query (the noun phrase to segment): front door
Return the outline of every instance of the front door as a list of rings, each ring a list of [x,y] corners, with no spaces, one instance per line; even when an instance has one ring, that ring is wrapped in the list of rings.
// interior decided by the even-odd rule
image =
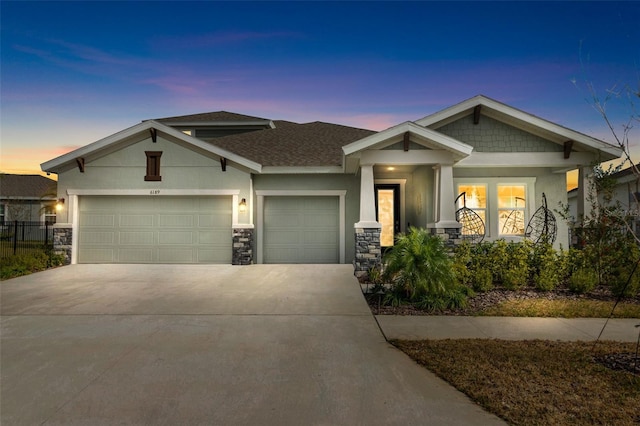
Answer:
[[[382,248],[394,246],[394,239],[396,234],[401,232],[400,213],[400,184],[375,184],[376,219],[381,225],[380,243]]]

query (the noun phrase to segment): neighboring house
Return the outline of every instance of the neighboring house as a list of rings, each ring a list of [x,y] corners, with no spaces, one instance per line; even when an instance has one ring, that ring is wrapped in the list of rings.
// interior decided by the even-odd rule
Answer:
[[[640,177],[634,173],[632,168],[629,167],[612,174],[611,176],[616,182],[612,198],[611,203],[618,204],[628,215],[637,218],[630,224],[636,235],[640,235],[640,223],[638,223],[640,219]],[[577,221],[581,220],[581,217],[578,213],[577,199],[578,189],[569,190],[568,195],[569,216]],[[602,196],[599,196],[599,203],[604,203]],[[640,168],[640,165],[635,166]]]
[[[393,234],[407,231],[409,226],[425,227],[452,243],[460,240],[461,226],[456,220],[456,196],[465,191],[467,203],[486,223],[486,240],[523,238],[527,221],[539,206],[544,192],[550,206],[567,202],[566,170],[580,169],[580,197],[584,198],[590,163],[618,158],[622,152],[616,147],[482,96],[478,96],[416,121],[405,122],[379,132],[320,122],[301,124],[219,112],[149,120],[42,164],[44,171],[58,174],[58,197],[67,199],[55,229],[74,263],[354,263],[358,275],[379,261],[383,248],[393,244]],[[557,244],[567,245],[567,227],[560,220]]]
[[[46,222],[56,223],[56,213],[55,206],[57,198],[57,182],[53,180],[40,175],[29,175],[4,174],[0,174],[0,223],[19,221]]]

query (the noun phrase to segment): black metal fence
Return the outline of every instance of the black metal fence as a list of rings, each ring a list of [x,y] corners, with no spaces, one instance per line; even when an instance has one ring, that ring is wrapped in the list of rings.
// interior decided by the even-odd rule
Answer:
[[[27,254],[35,250],[45,250],[53,248],[53,224],[48,222],[11,221],[13,222],[5,222],[0,224],[0,257],[5,257],[17,254]]]

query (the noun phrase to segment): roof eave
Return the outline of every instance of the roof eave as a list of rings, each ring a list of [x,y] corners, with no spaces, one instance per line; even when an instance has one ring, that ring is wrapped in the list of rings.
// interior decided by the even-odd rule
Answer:
[[[102,139],[41,164],[42,171],[47,172],[58,173],[67,169],[69,164],[73,164],[76,158],[83,157],[94,154],[106,149],[110,146],[121,141],[135,136],[152,128],[199,148],[218,156],[226,158],[253,171],[260,172],[262,167],[261,165],[255,162],[186,134],[171,127],[153,120],[147,120]]]

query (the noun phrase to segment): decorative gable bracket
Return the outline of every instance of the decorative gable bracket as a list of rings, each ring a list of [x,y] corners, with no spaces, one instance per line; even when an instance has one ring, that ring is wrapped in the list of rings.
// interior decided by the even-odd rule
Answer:
[[[83,157],[79,157],[75,159],[75,160],[77,164],[78,168],[81,173],[84,173],[85,169],[85,161]]]
[[[565,142],[564,143],[564,159],[569,159],[572,150],[573,144],[573,140],[569,140]]]
[[[157,130],[155,128],[151,127],[149,130],[151,135],[152,141],[154,143],[158,142],[157,141]]]

